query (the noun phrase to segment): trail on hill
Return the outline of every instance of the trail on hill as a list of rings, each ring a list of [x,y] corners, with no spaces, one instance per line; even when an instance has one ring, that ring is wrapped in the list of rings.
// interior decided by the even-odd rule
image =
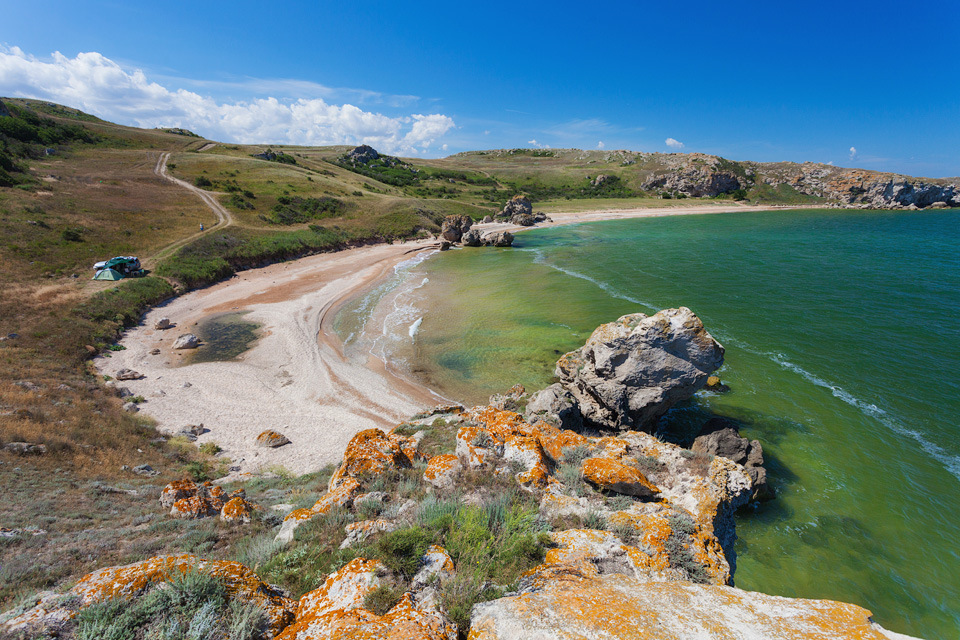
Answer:
[[[234,225],[235,221],[230,211],[221,205],[217,199],[215,193],[203,190],[187,182],[171,176],[167,171],[167,163],[170,157],[171,152],[163,152],[158,159],[154,169],[156,175],[192,192],[211,209],[217,218],[217,223],[211,228],[224,228]],[[207,231],[200,231],[170,244],[146,260],[154,261],[167,256],[199,237]]]

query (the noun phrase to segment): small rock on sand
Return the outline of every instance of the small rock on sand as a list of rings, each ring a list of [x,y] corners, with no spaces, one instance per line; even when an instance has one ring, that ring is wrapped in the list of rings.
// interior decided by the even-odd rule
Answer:
[[[183,349],[194,349],[198,347],[200,343],[199,337],[191,333],[179,335],[174,344],[173,348],[178,350]]]
[[[169,318],[163,317],[156,321],[154,328],[160,330],[164,330],[172,327],[173,326]]]
[[[284,435],[272,430],[266,430],[259,434],[256,439],[257,444],[260,446],[272,448],[276,448],[290,443],[291,441]]]

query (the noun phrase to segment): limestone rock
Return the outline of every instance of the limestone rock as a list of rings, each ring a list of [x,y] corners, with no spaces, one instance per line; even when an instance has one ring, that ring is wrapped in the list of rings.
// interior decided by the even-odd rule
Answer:
[[[155,321],[154,328],[158,330],[163,330],[171,328],[173,326],[170,319],[167,317],[163,317]]]
[[[773,499],[775,495],[772,487],[768,484],[761,443],[757,440],[749,441],[739,434],[736,423],[722,418],[712,418],[704,425],[691,446],[691,451],[712,456],[721,456],[743,466],[751,478],[753,487],[751,499],[762,501]]]
[[[555,368],[560,384],[576,398],[586,426],[599,429],[650,429],[663,414],[676,403],[690,397],[705,384],[709,375],[723,364],[724,349],[705,329],[697,316],[687,308],[662,310],[653,316],[640,313],[623,316],[618,321],[599,326],[582,347],[561,357]]]
[[[447,251],[451,249],[452,245],[451,241],[445,240],[441,240],[439,250],[442,251]]]
[[[527,197],[519,195],[515,195],[507,202],[502,212],[497,217],[507,218],[509,219],[518,214],[532,214],[532,206],[531,201]]]
[[[346,158],[355,164],[366,164],[381,157],[379,153],[373,148],[368,145],[361,145],[356,147],[346,154]]]
[[[267,616],[271,635],[278,633],[293,621],[296,604],[278,589],[264,582],[252,571],[238,562],[204,560],[188,554],[157,557],[130,565],[104,568],[86,575],[60,599],[60,604],[50,598],[42,599],[36,607],[6,622],[0,629],[0,633],[41,628],[52,621],[63,621],[74,617],[78,611],[91,605],[119,598],[128,599],[142,595],[147,589],[154,588],[185,572],[195,571],[214,576],[224,581],[229,598],[243,604],[253,604],[263,609]]]
[[[573,395],[559,384],[555,383],[531,396],[526,406],[525,415],[529,421],[545,420],[563,429],[575,431],[581,431],[583,427],[583,419],[578,405]]]
[[[174,343],[173,349],[177,350],[188,349],[194,349],[200,346],[200,341],[198,337],[192,333],[188,333],[179,336]]]
[[[161,493],[160,503],[164,507],[170,505],[170,514],[175,517],[183,519],[194,519],[218,516],[227,499],[225,491],[220,487],[208,482],[200,484],[187,480],[168,484]]]
[[[442,223],[440,237],[452,243],[457,243],[461,241],[463,234],[469,230],[473,224],[473,220],[469,216],[463,215],[450,215],[445,218]]]
[[[421,568],[413,578],[410,587],[411,591],[415,591],[436,583],[444,581],[452,577],[454,572],[454,565],[452,559],[446,549],[438,545],[431,545],[421,560]]]
[[[396,530],[399,525],[395,522],[384,519],[373,519],[347,524],[345,528],[346,536],[339,548],[346,549],[366,539],[373,534],[380,532],[388,532]]]
[[[275,539],[277,542],[288,543],[294,539],[294,532],[298,526],[314,517],[325,514],[336,507],[347,507],[352,504],[353,500],[359,489],[359,482],[352,478],[345,478],[323,496],[309,509],[298,509],[291,512],[286,516]]]
[[[258,446],[270,448],[277,448],[285,445],[291,442],[287,437],[282,434],[272,430],[266,430],[259,434],[256,439],[256,443]]]
[[[485,246],[504,247],[512,246],[514,235],[508,231],[499,231],[484,235],[482,241]]]
[[[226,522],[236,522],[244,524],[250,524],[255,506],[242,497],[238,496],[232,498],[223,504],[220,513],[220,519]]]
[[[423,475],[425,481],[437,488],[446,489],[453,488],[455,477],[460,469],[460,464],[459,459],[456,455],[448,454],[444,454],[433,457],[429,461]]]
[[[583,461],[582,468],[583,478],[602,489],[633,496],[645,498],[653,497],[660,492],[659,488],[648,480],[641,471],[634,467],[617,461],[601,458],[589,458]]]
[[[355,639],[366,638],[390,639],[413,638],[428,640],[456,640],[456,626],[448,621],[429,593],[404,595],[399,603],[381,617],[363,608],[364,598],[381,584],[381,576],[387,573],[386,567],[376,560],[356,559],[329,576],[321,587],[304,595],[299,601],[296,619],[275,640]]]
[[[132,402],[127,402],[122,405],[123,411],[130,413],[135,413],[139,412],[139,407],[136,403]]]
[[[533,215],[529,213],[517,213],[512,216],[510,220],[512,224],[523,226],[527,227],[535,225],[536,221]]]
[[[122,368],[116,372],[115,377],[118,380],[135,380],[143,378],[144,376],[138,372],[127,368]]]
[[[484,224],[488,224],[494,222],[494,218],[490,215],[486,215],[482,220],[483,225]]]
[[[545,564],[523,579],[517,595],[475,605],[471,614],[470,640],[527,640],[533,638],[568,640],[588,638],[615,638],[623,640],[686,640],[693,638],[716,640],[735,638],[746,640],[829,638],[839,640],[892,640],[903,637],[885,631],[870,620],[871,612],[854,605],[822,600],[791,599],[715,585],[697,585],[685,582],[648,582],[617,572],[602,575],[590,562],[572,562],[564,564]]]
[[[479,230],[474,228],[471,228],[464,233],[461,238],[461,241],[464,246],[475,247],[481,246],[482,242],[481,234]]]
[[[359,432],[348,443],[341,463],[331,478],[329,488],[333,488],[346,479],[377,475],[386,471],[410,467],[414,461],[422,458],[417,449],[417,441],[413,438],[407,437],[394,433],[387,434],[375,428]]]

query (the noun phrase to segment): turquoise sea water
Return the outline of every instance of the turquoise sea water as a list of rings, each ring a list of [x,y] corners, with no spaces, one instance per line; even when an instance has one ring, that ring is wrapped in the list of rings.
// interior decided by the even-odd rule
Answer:
[[[395,288],[391,309],[402,309],[391,343],[380,350],[450,398],[475,403],[520,381],[533,390],[549,383],[558,354],[580,346],[595,326],[627,313],[690,306],[727,350],[722,376],[733,392],[723,395],[702,394],[667,415],[665,429],[694,429],[714,414],[740,421],[743,435],[763,442],[778,499],[738,518],[737,587],[780,595],[848,601],[865,606],[888,629],[935,640],[960,638],[960,232],[960,212],[878,212],[794,211],[657,218],[586,224],[519,234],[514,248],[450,251],[410,268],[408,284]]]

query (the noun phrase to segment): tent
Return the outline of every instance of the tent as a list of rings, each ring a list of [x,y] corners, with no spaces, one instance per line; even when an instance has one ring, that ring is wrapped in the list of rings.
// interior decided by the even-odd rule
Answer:
[[[123,275],[117,271],[111,268],[106,268],[97,272],[93,279],[96,280],[103,280],[114,281],[123,279]]]

